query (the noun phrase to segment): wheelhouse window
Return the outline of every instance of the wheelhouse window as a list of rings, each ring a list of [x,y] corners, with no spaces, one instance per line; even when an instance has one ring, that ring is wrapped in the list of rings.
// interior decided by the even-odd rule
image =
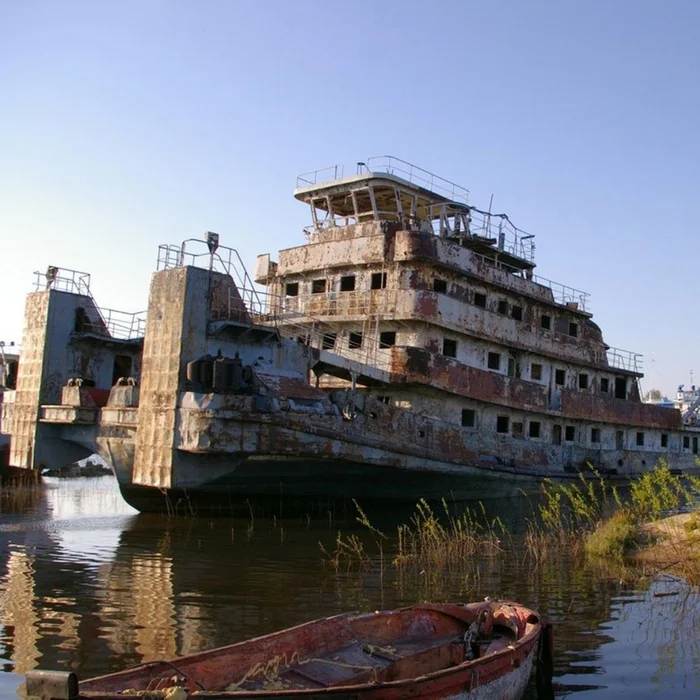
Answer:
[[[371,289],[374,290],[382,289],[386,288],[387,284],[387,272],[379,272],[371,274]]]
[[[324,333],[322,340],[322,349],[331,349],[335,347],[336,339],[338,334],[332,333]]]
[[[487,363],[488,369],[496,370],[500,370],[501,357],[500,353],[492,352],[488,352],[488,359]]]
[[[443,355],[452,358],[456,358],[457,354],[457,342],[451,339],[445,338],[443,341]]]
[[[478,292],[474,294],[474,305],[481,308],[486,308],[487,298],[485,294],[479,293]]]
[[[354,332],[350,332],[348,338],[348,345],[349,349],[359,349],[362,347],[363,335],[362,333]]]
[[[298,296],[299,292],[299,282],[294,282],[292,283],[287,283],[285,287],[285,295],[291,297]]]

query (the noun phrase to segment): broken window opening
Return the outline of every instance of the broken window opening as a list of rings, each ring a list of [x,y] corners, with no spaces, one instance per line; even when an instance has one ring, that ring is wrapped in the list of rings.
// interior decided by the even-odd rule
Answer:
[[[591,443],[600,443],[601,439],[601,432],[599,428],[592,428],[591,431]]]
[[[609,391],[609,379],[603,376],[600,380],[600,391],[603,393],[608,393]]]
[[[685,449],[689,449],[690,445],[690,439],[688,436],[684,436],[683,439],[683,448]]]
[[[292,283],[287,283],[285,289],[285,295],[291,297],[298,296],[299,292],[299,282],[294,282]]]
[[[502,314],[507,315],[508,311],[508,305],[507,301],[503,300],[499,300],[498,305],[498,313]]]
[[[474,294],[474,305],[481,308],[486,308],[487,296],[478,292]]]
[[[551,316],[547,315],[542,315],[540,318],[540,323],[542,328],[546,330],[550,330],[551,328]]]
[[[326,289],[326,279],[324,278],[322,279],[317,279],[312,281],[311,292],[313,294],[320,294],[325,293]]]
[[[554,424],[552,431],[552,443],[555,445],[561,445],[562,439],[562,426],[558,424]]]
[[[644,446],[645,442],[645,433],[643,432],[637,432],[636,435],[636,445],[639,446]]]
[[[557,385],[564,386],[566,378],[566,374],[565,370],[561,369],[555,369],[555,384]]]
[[[383,289],[387,287],[387,272],[380,272],[378,273],[372,273],[371,278],[371,290]]]
[[[589,383],[589,375],[585,373],[580,373],[578,379],[579,390],[580,389],[584,390],[588,389]]]
[[[476,425],[476,412],[472,409],[462,409],[461,425],[464,427],[474,428]]]
[[[447,293],[447,281],[443,279],[439,278],[435,278],[433,282],[433,291],[439,293]]]
[[[500,353],[492,352],[488,352],[488,359],[487,363],[488,369],[496,370],[500,370],[501,357]]]
[[[508,364],[507,373],[509,377],[514,377],[516,373],[516,366],[515,359],[509,356],[508,360]]]
[[[510,421],[508,416],[498,416],[496,422],[496,432],[502,434],[507,434],[509,431],[509,425]]]
[[[379,348],[384,349],[395,346],[396,342],[396,331],[385,331],[380,333],[379,344]]]
[[[662,434],[661,437],[661,447],[665,448],[668,447],[668,434]]]
[[[514,437],[518,437],[522,438],[524,433],[524,427],[523,422],[519,421],[514,421],[512,424],[512,433]]]
[[[336,333],[324,333],[322,340],[322,349],[331,349],[335,347],[337,335]]]
[[[442,354],[447,357],[456,358],[457,354],[457,342],[451,339],[445,338],[443,341],[443,349]]]
[[[536,363],[531,363],[531,379],[539,382],[542,378],[542,373],[543,365]]]
[[[513,319],[520,321],[522,320],[522,315],[523,311],[522,307],[513,305],[511,309],[511,315]]]
[[[88,324],[88,320],[86,312],[83,307],[78,307],[75,309],[74,328],[74,332],[79,333],[85,332],[87,328]]]
[[[578,324],[574,322],[570,322],[569,325],[569,335],[572,337],[578,337]]]
[[[128,378],[131,376],[132,368],[132,357],[127,355],[115,355],[112,377],[112,386],[116,385],[118,380],[123,377]]]
[[[575,426],[566,426],[565,429],[565,441],[568,442],[574,442],[575,438]]]
[[[541,430],[541,423],[538,421],[529,421],[529,438],[540,438]]]
[[[341,277],[340,282],[340,291],[342,292],[355,291],[355,283],[356,279],[355,275],[350,275]]]
[[[615,377],[615,398],[620,399],[627,399],[627,382],[626,378],[622,377]]]
[[[363,335],[362,333],[354,332],[350,332],[348,338],[348,345],[349,349],[359,349],[362,347]]]

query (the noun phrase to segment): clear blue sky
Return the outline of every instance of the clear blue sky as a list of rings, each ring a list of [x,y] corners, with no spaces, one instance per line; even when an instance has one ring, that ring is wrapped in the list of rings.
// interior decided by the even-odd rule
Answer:
[[[250,269],[257,255],[302,243],[308,211],[291,197],[297,173],[338,162],[352,163],[376,154],[395,154],[470,188],[473,204],[485,206],[494,192],[494,209],[506,211],[519,226],[536,234],[538,274],[590,292],[592,309],[609,344],[645,354],[645,387],[671,392],[695,370],[699,382],[697,201],[700,157],[700,3],[688,0],[470,1],[190,1],[48,2],[0,0],[0,340],[21,339],[24,298],[35,270],[51,264],[92,272],[94,294],[103,307],[137,311],[145,307],[158,244],[219,231],[223,244],[237,247]]]

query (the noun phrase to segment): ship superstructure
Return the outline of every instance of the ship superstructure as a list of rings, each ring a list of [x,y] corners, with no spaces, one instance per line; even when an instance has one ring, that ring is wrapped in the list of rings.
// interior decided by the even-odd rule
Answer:
[[[96,452],[114,467],[124,496],[139,509],[198,512],[229,509],[255,496],[272,496],[275,500],[341,498],[414,501],[421,497],[485,498],[511,494],[543,477],[573,478],[592,467],[609,476],[631,476],[649,469],[662,457],[675,469],[694,469],[700,428],[684,423],[680,411],[644,403],[640,399],[641,356],[608,347],[591,315],[586,294],[535,275],[534,236],[517,228],[507,216],[472,206],[467,190],[394,157],[364,160],[348,178],[338,167],[301,176],[294,196],[311,208],[311,222],[302,244],[258,259],[253,281],[235,251],[220,244],[217,233],[161,249],[145,315],[102,311],[89,291],[89,275],[51,266],[27,300],[25,333],[16,390],[6,392],[2,428],[11,435],[10,466],[22,469],[51,468]]]

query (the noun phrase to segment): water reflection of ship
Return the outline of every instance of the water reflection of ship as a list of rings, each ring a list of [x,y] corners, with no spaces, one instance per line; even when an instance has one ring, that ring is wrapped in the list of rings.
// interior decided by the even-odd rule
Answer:
[[[71,525],[0,530],[0,550],[8,554],[0,585],[3,656],[11,660],[18,674],[36,666],[74,669],[84,677],[155,659],[193,652],[297,624],[310,619],[355,608],[373,609],[413,603],[424,594],[442,598],[477,598],[488,593],[528,601],[556,622],[558,648],[591,652],[607,639],[595,631],[609,616],[611,592],[594,577],[555,560],[532,571],[505,555],[478,561],[478,587],[465,591],[462,573],[436,579],[440,589],[424,588],[426,577],[405,577],[401,583],[389,561],[383,576],[375,567],[365,572],[336,575],[322,569],[319,540],[332,547],[335,525],[321,527],[300,521],[168,519],[158,516],[124,516],[113,528],[78,524],[78,538]],[[566,667],[564,655],[557,662]]]

